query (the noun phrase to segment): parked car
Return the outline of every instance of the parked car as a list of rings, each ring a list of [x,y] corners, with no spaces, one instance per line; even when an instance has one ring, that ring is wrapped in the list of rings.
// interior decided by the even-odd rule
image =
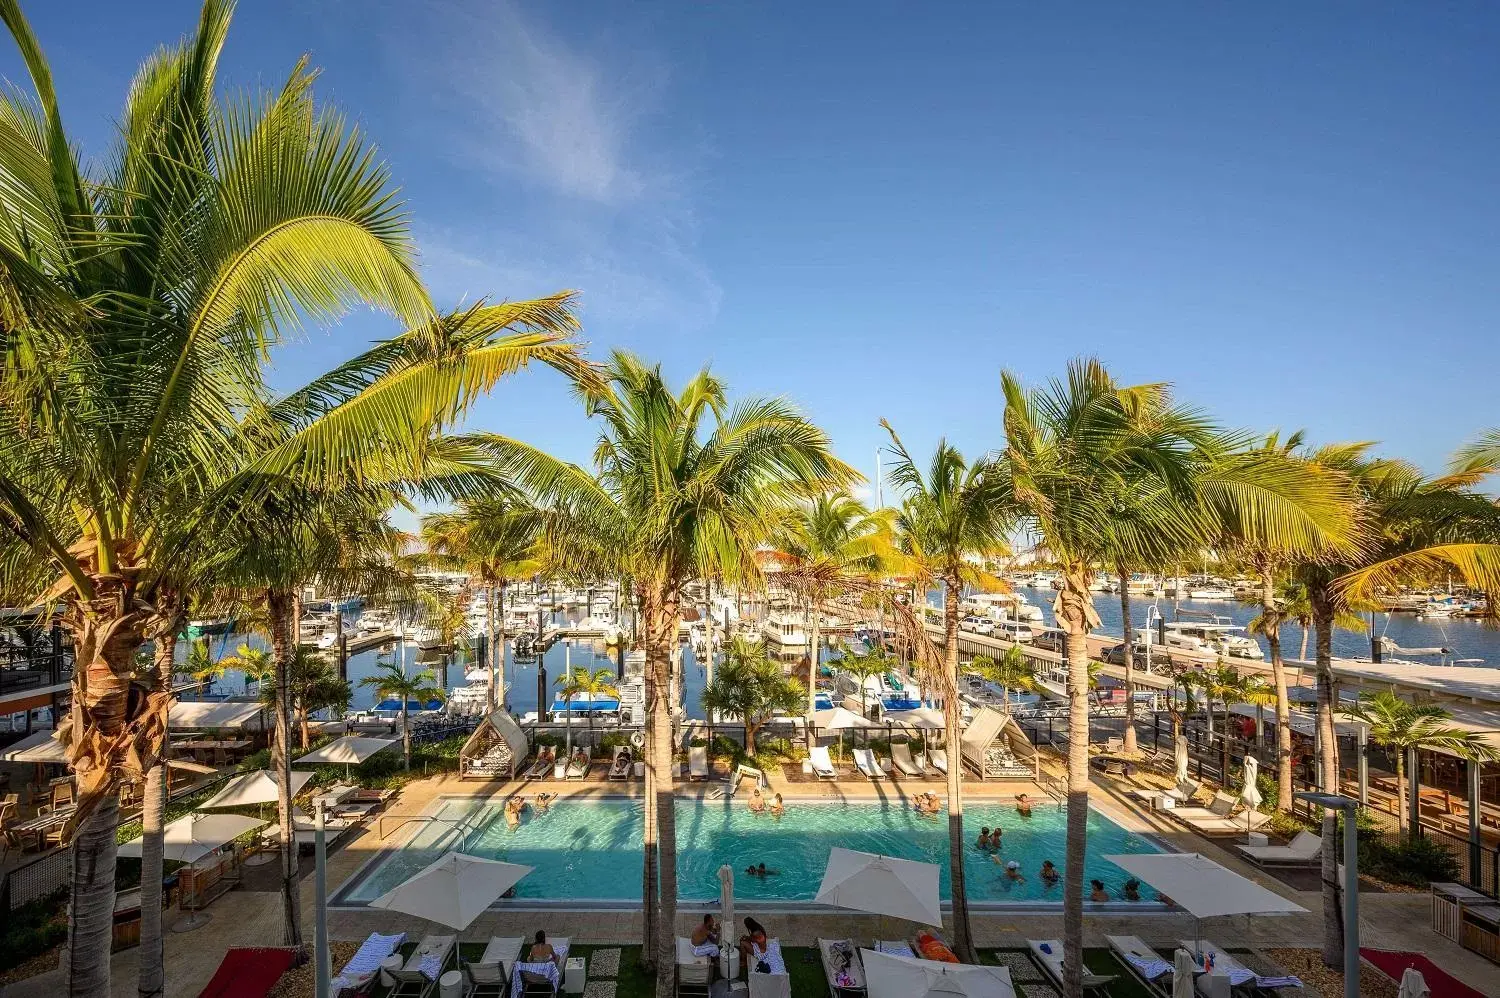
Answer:
[[[993,635],[995,631],[995,623],[985,618],[972,615],[962,618],[960,624],[961,629],[984,635]]]
[[[1060,653],[1065,652],[1065,634],[1061,629],[1053,627],[1033,627],[1034,636],[1031,643],[1037,648]]]
[[[1100,660],[1107,664],[1114,665],[1124,665],[1124,658],[1125,644],[1121,643],[1109,647],[1102,652],[1100,656]]]

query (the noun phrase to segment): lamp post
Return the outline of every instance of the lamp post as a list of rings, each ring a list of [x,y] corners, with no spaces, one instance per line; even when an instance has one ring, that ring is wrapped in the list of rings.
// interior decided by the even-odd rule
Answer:
[[[1359,943],[1357,850],[1358,844],[1356,815],[1361,803],[1357,799],[1338,794],[1308,791],[1296,793],[1294,797],[1331,810],[1343,811],[1344,822],[1344,998],[1360,998],[1359,976],[1360,968]]]
[[[331,987],[331,955],[329,949],[327,923],[326,863],[325,817],[326,811],[326,800],[321,796],[316,801],[315,822],[315,916],[316,998],[329,998]]]

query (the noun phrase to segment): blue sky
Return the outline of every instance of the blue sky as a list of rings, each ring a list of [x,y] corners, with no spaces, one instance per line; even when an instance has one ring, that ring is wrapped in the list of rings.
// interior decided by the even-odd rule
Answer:
[[[1075,355],[1098,354],[1123,381],[1163,380],[1232,427],[1306,429],[1315,440],[1370,439],[1435,471],[1457,444],[1500,420],[1493,398],[1499,306],[1500,7],[1487,4],[781,4],[264,2],[242,5],[222,65],[230,86],[277,85],[302,51],[324,70],[317,91],[353,115],[380,145],[411,205],[426,276],[441,303],[578,288],[591,349],[633,349],[681,377],[709,361],[737,392],[787,394],[830,431],[845,458],[871,473],[883,416],[921,453],[943,434],[971,453],[1000,444],[999,370],[1009,367],[1031,382],[1056,376]],[[135,64],[153,47],[192,28],[193,2],[25,4],[56,71],[69,130],[100,156]],[[473,420],[584,460],[593,435],[557,378],[543,371],[504,384]],[[290,387],[393,329],[382,318],[359,315],[277,354],[279,382]],[[5,50],[0,69],[17,79],[15,53]]]

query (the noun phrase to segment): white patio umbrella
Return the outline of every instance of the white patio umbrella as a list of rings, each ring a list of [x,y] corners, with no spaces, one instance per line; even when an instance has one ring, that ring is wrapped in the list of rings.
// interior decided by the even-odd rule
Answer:
[[[1195,966],[1192,955],[1186,949],[1178,948],[1174,954],[1174,966],[1172,974],[1172,998],[1194,998],[1195,986]]]
[[[731,979],[735,976],[732,972],[731,963],[731,952],[734,948],[729,944],[734,924],[734,870],[726,864],[719,868],[718,875],[721,885],[720,950],[721,971],[726,979]]]
[[[1284,914],[1306,912],[1303,907],[1197,853],[1141,853],[1108,855],[1103,858],[1156,888],[1195,917],[1196,923],[1207,917],[1242,914]],[[1201,943],[1201,932],[1195,923],[1195,939]]]
[[[901,712],[895,720],[900,724],[919,729],[932,730],[941,730],[945,728],[946,724],[943,712],[934,708],[924,706],[908,711]]]
[[[1001,967],[955,964],[887,954],[863,948],[860,953],[865,973],[869,998],[996,998],[1015,998],[1016,994],[1008,968]]]
[[[265,826],[265,821],[235,814],[210,814],[195,812],[166,825],[163,830],[163,858],[188,864],[192,864],[227,843]],[[189,917],[173,925],[173,931],[186,931],[200,927],[211,917],[202,911],[194,911]],[[142,855],[143,836],[118,846],[117,855],[138,858]]]
[[[218,794],[198,806],[201,810],[208,810],[278,802],[280,782],[275,772],[264,769],[241,775],[230,780]],[[292,771],[290,786],[292,796],[296,796],[314,775],[311,771]]]
[[[815,728],[827,731],[837,731],[839,735],[839,753],[842,757],[843,730],[879,727],[859,713],[840,707],[836,707],[826,710],[815,711],[813,715],[813,724]]]
[[[1189,756],[1187,738],[1182,734],[1178,734],[1174,748],[1175,777],[1178,783],[1185,781],[1188,777]]]
[[[295,760],[296,764],[346,764],[346,777],[349,767],[362,762],[379,752],[400,744],[400,739],[386,739],[352,736],[346,736],[337,739]]]
[[[834,846],[815,902],[940,926],[942,919],[939,903],[938,883],[939,869],[937,865],[842,848]]]
[[[450,851],[422,870],[369,904],[373,907],[399,911],[442,924],[460,931],[466,928],[496,900],[535,868]]]

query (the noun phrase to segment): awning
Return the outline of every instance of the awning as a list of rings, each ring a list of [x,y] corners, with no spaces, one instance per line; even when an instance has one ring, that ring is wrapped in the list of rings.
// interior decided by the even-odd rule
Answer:
[[[169,713],[169,729],[211,729],[236,728],[250,730],[263,730],[262,712],[267,708],[258,703],[241,701],[177,701],[172,704]]]
[[[296,764],[358,764],[384,749],[400,744],[400,739],[386,739],[348,736],[337,739],[318,749],[295,760]]]
[[[1103,858],[1154,887],[1197,918],[1242,914],[1303,913],[1306,909],[1197,853],[1146,853],[1109,855]]]
[[[66,764],[67,761],[63,746],[53,738],[53,729],[46,729],[34,733],[0,750],[0,761],[16,763],[37,763]]]
[[[196,812],[165,825],[163,837],[163,855],[165,859],[186,863],[192,863],[225,844],[267,825],[265,821],[234,814],[206,814]],[[140,857],[144,838],[139,837],[118,847],[118,856]]]

